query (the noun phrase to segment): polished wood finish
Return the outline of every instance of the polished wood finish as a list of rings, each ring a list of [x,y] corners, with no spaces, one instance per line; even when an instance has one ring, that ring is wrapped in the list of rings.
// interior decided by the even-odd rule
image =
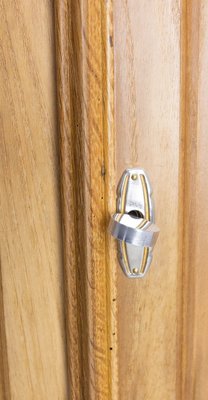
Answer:
[[[70,399],[117,399],[116,362],[116,295],[115,276],[116,272],[115,253],[115,245],[107,235],[107,228],[110,212],[113,212],[115,203],[115,150],[113,124],[113,100],[112,17],[111,2],[89,1],[65,1],[57,0],[55,8],[57,55],[57,78],[62,176],[63,227],[65,272],[67,344],[68,355]]]
[[[117,182],[124,168],[137,165],[147,169],[154,191],[157,222],[162,231],[154,253],[154,261],[149,275],[142,281],[131,281],[126,279],[118,267],[118,279],[114,280],[112,287],[118,292],[114,299],[118,309],[117,319],[118,331],[109,330],[103,341],[105,348],[107,335],[114,335],[113,369],[106,372],[106,358],[101,360],[102,379],[110,373],[114,391],[113,396],[109,385],[104,387],[107,392],[100,392],[98,382],[97,391],[101,397],[125,399],[147,398],[152,400],[162,398],[200,399],[206,397],[206,314],[200,304],[206,304],[206,251],[196,239],[196,234],[203,237],[207,227],[201,228],[205,214],[205,204],[200,218],[191,219],[189,215],[196,215],[203,205],[199,190],[206,203],[206,192],[203,185],[207,169],[203,150],[206,146],[206,113],[206,89],[205,74],[201,76],[198,72],[206,70],[206,53],[204,45],[206,34],[206,8],[203,2],[152,1],[148,2],[126,1],[113,2],[114,34],[110,34],[110,45],[114,50],[115,62],[115,139],[113,139],[113,117],[110,128],[113,147],[108,142],[100,140],[101,119],[96,129],[99,146],[95,151],[93,121],[100,116],[101,107],[94,113],[98,93],[102,92],[105,108],[107,103],[102,83],[113,79],[112,69],[106,71],[106,57],[101,65],[100,51],[103,47],[99,38],[102,33],[97,17],[101,12],[100,3],[82,2],[75,6],[69,2],[61,11],[71,10],[71,20],[65,13],[65,20],[59,15],[58,21],[62,21],[59,36],[66,39],[57,46],[63,48],[58,56],[60,79],[58,83],[59,90],[62,161],[63,210],[64,230],[72,217],[77,205],[84,205],[84,211],[76,211],[76,232],[78,243],[86,243],[86,247],[96,260],[94,267],[99,266],[101,262],[96,256],[99,246],[95,247],[102,228],[93,241],[86,241],[96,230],[89,217],[89,208],[98,194],[97,188],[100,181],[96,171],[97,161],[102,170],[102,154],[108,154],[110,159],[115,159],[106,175],[112,174],[103,191],[115,186],[115,173]],[[66,282],[74,275],[74,288],[67,284],[67,297],[69,304],[74,292],[78,316],[82,314],[83,301],[79,296],[85,297],[91,306],[84,309],[89,314],[83,325],[74,328],[70,306],[67,319],[70,332],[77,332],[79,341],[82,328],[86,329],[94,313],[97,296],[93,298],[85,285],[79,285],[87,279],[75,270],[75,266],[79,266],[81,256],[87,272],[89,265],[79,248],[74,250],[74,258],[71,264],[69,242],[74,237],[72,232],[65,232],[65,246]],[[78,342],[73,343],[69,333],[68,347],[70,379],[76,383],[82,383],[86,372],[87,380],[83,393],[73,391],[79,398],[86,394],[93,397],[95,393],[90,387],[92,371],[86,370],[86,359],[95,365],[96,352],[92,354],[84,343],[85,358],[77,361],[72,358],[81,353]],[[110,206],[104,207],[96,200],[100,213],[97,223],[116,206],[112,194]],[[113,272],[118,264],[115,257],[115,248],[109,249],[109,238],[105,253],[110,255]],[[85,228],[87,233],[85,237],[81,235],[77,221],[87,219]],[[71,211],[66,208],[71,197],[71,191],[74,195]],[[109,288],[106,281],[106,299],[112,298]],[[109,309],[105,305],[106,321],[109,317]],[[75,377],[73,365],[81,376]],[[77,185],[75,176],[79,177],[81,186]],[[85,172],[88,188],[82,177]],[[197,175],[195,167],[204,172]],[[95,328],[93,338],[95,343],[97,333]],[[66,104],[70,107],[65,116]],[[199,269],[199,259],[203,261]],[[79,199],[78,191],[83,193]],[[103,27],[107,23],[104,17]],[[199,118],[203,125],[199,127]],[[67,173],[72,168],[71,176]]]
[[[183,35],[186,39],[183,45],[184,68],[183,73],[183,82],[184,100],[182,117],[183,121],[184,156],[184,194],[183,209],[184,213],[183,222],[184,237],[183,270],[183,331],[182,352],[183,356],[182,381],[182,399],[206,400],[208,396],[208,383],[207,379],[208,367],[207,361],[208,357],[208,311],[207,307],[208,301],[207,239],[208,235],[208,210],[207,206],[208,192],[207,178],[208,170],[208,159],[207,155],[208,141],[208,81],[207,77],[208,59],[207,41],[208,37],[208,5],[206,1],[191,0],[186,2],[184,10],[184,18]]]
[[[55,65],[53,15],[53,6],[51,2],[23,1],[9,1],[0,1],[0,84],[1,88],[0,107],[1,111],[0,122],[1,127],[0,140],[1,201],[0,215],[1,227],[0,235],[1,257],[0,291],[0,400],[61,399],[68,399],[66,371],[63,289],[63,267],[61,237],[58,156],[57,149],[57,120],[55,86]]]
[[[118,336],[119,346],[118,350],[119,370],[119,399],[149,399],[154,400],[179,398],[180,387],[181,359],[181,275],[182,277],[180,247],[181,235],[180,170],[181,144],[180,121],[180,67],[180,11],[178,1],[164,2],[160,0],[147,2],[134,0],[126,1],[119,0],[114,3],[115,47],[115,96],[117,152],[117,180],[125,167],[133,165],[144,168],[148,175],[153,188],[153,196],[155,201],[156,221],[161,231],[155,248],[151,269],[144,280],[127,280],[120,271],[118,277]]]
[[[140,400],[206,400],[208,395],[207,370],[208,344],[208,290],[207,254],[208,218],[207,206],[208,90],[207,68],[208,6],[204,0],[140,0],[78,0],[57,0],[53,2],[0,0],[0,81],[1,89],[0,110],[0,168],[1,172],[0,239],[1,248],[0,279],[0,400],[7,399]],[[137,165],[145,169],[152,183],[156,212],[156,222],[161,230],[155,250],[151,269],[144,280],[128,280],[121,272],[116,255],[116,242],[106,233],[109,218],[116,208],[116,186],[124,168]]]
[[[156,207],[156,221],[162,231],[155,249],[152,267],[148,277],[143,281],[134,282],[127,281],[120,272],[118,278],[118,329],[119,345],[118,349],[119,371],[119,399],[146,399],[157,400],[161,398],[196,400],[206,399],[208,394],[207,374],[208,336],[208,314],[206,305],[208,300],[207,247],[206,243],[208,214],[206,205],[208,196],[206,177],[208,172],[207,153],[207,60],[208,8],[205,1],[187,1],[149,2],[131,0],[114,2],[115,40],[115,60],[116,70],[115,79],[117,156],[118,178],[125,167],[132,164],[145,168],[149,175],[152,183]]]

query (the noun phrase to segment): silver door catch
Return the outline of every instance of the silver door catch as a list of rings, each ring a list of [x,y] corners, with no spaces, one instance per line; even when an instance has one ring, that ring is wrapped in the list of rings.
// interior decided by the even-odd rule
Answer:
[[[152,260],[152,251],[159,234],[159,229],[154,223],[154,210],[152,196],[152,192],[149,180],[144,170],[137,168],[133,168],[131,169],[126,169],[122,176],[117,189],[117,212],[111,218],[109,226],[109,231],[118,241],[118,256],[121,267],[127,277],[132,278],[140,278],[144,277],[148,270]]]

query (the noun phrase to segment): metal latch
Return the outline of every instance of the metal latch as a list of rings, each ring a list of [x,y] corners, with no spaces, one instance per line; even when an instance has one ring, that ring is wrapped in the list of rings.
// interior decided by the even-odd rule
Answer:
[[[152,197],[152,192],[149,180],[144,170],[137,168],[130,169],[126,169],[122,176],[117,189],[117,213],[112,215],[109,226],[109,231],[118,241],[118,259],[124,273],[130,278],[141,278],[145,276],[150,266],[152,259],[152,252],[159,233],[159,229],[154,223],[154,209]]]

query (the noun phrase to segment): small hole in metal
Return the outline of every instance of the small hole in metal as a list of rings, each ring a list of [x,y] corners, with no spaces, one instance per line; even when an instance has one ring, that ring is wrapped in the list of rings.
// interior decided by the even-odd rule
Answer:
[[[138,210],[131,210],[128,214],[132,217],[138,219],[144,218],[144,215]]]

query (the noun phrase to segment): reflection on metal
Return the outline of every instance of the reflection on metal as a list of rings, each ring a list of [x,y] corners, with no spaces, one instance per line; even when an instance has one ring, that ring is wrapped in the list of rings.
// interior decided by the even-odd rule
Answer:
[[[114,237],[118,240],[118,256],[120,264],[125,274],[130,278],[139,278],[144,277],[148,270],[152,260],[152,251],[157,239],[159,232],[159,230],[154,223],[154,210],[152,196],[152,192],[148,178],[144,170],[137,168],[132,168],[124,171],[117,189],[117,213],[112,216],[109,225],[109,230]]]

